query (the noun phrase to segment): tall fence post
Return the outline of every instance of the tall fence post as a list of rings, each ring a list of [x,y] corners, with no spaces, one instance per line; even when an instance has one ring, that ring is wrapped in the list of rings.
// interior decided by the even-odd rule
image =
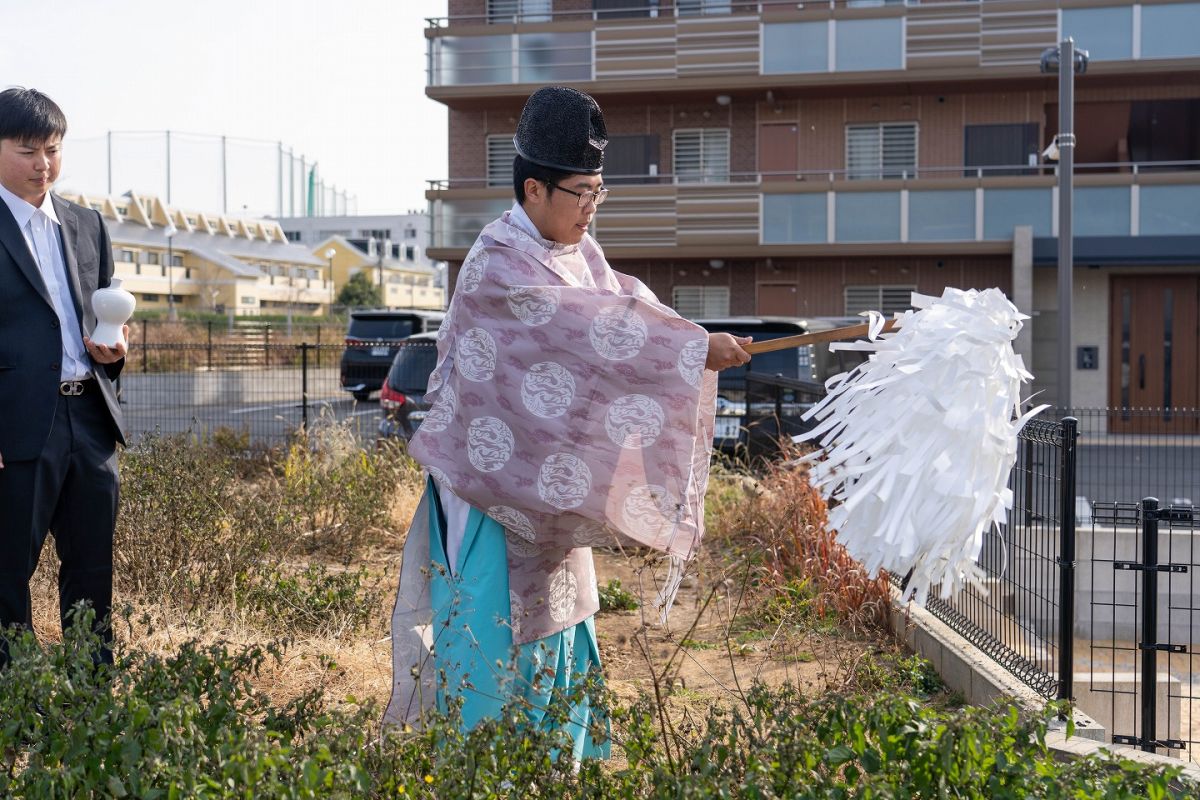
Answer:
[[[1059,632],[1059,675],[1058,700],[1073,700],[1073,656],[1075,605],[1076,537],[1076,468],[1078,420],[1072,417],[1062,419],[1060,456],[1061,460],[1060,481]]]
[[[145,373],[148,371],[148,353],[149,337],[148,333],[150,320],[148,318],[143,320],[142,331],[142,372]]]
[[[1157,613],[1158,521],[1159,502],[1157,498],[1147,497],[1142,500],[1141,508],[1142,524],[1142,623],[1140,648],[1141,668],[1140,704],[1141,708],[1141,750],[1155,753],[1157,733],[1156,717],[1158,617]]]
[[[301,353],[302,387],[301,385],[302,426],[306,431],[308,426],[308,352],[310,345],[305,342],[300,345]]]
[[[265,324],[264,333],[264,365],[270,367],[270,342],[271,326],[269,322]]]
[[[213,323],[210,319],[207,323],[207,347],[206,366],[208,371],[212,372],[212,333]]]

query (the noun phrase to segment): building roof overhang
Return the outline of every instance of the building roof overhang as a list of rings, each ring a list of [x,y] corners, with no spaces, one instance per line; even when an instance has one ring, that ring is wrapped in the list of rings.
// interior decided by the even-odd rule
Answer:
[[[1074,237],[1074,259],[1076,266],[1200,265],[1200,235],[1178,235],[1174,236],[1122,236]],[[1033,244],[1033,262],[1035,266],[1047,267],[1057,265],[1058,237],[1035,237]]]

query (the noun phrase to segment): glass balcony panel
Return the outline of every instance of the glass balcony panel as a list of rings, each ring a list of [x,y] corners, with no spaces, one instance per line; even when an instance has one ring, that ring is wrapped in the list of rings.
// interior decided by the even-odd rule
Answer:
[[[1074,193],[1073,224],[1075,236],[1126,236],[1130,234],[1130,191],[1128,187],[1076,187]]]
[[[1132,60],[1132,6],[1119,7],[1067,9],[1062,10],[1062,27],[1064,36],[1072,36],[1080,47],[1088,51],[1091,60]]]
[[[1183,4],[1142,5],[1142,29],[1141,58],[1174,58],[1200,55],[1200,10],[1200,3],[1181,3]]]
[[[475,241],[482,228],[497,218],[513,204],[511,198],[489,198],[485,199],[450,199],[438,201],[434,203],[435,220],[434,247],[458,247],[469,248]]]
[[[836,194],[836,208],[835,241],[842,242],[900,241],[900,192],[891,192],[840,192]]]
[[[943,191],[913,191],[909,193],[909,241],[962,240],[975,240],[975,190],[947,190]]]
[[[1052,191],[1048,188],[1032,189],[986,189],[984,200],[984,238],[990,240],[1012,240],[1014,227],[1025,225],[1033,226],[1033,236],[1046,237],[1051,235]]]
[[[589,32],[568,33],[548,33],[520,34],[519,39],[519,81],[525,83],[541,83],[592,80],[592,38]]]
[[[881,19],[852,19],[836,21],[836,70],[841,71],[891,70],[904,68],[903,49],[903,18],[885,18]]]
[[[793,22],[764,24],[763,43],[763,74],[772,74],[828,72],[828,22]]]
[[[490,84],[512,82],[512,38],[509,34],[465,37],[440,37],[434,40],[435,45],[433,85]]]
[[[788,195],[766,194],[763,198],[763,244],[822,243],[827,242],[827,194],[822,192]]]
[[[1143,186],[1139,190],[1140,198],[1139,235],[1200,235],[1200,185]]]

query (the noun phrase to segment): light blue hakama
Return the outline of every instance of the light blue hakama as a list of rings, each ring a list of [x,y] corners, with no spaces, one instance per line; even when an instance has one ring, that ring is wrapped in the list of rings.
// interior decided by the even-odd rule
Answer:
[[[438,709],[445,712],[449,696],[460,697],[462,722],[467,731],[486,718],[499,718],[506,704],[515,702],[523,709],[529,725],[548,731],[558,723],[549,705],[591,674],[600,677],[600,660],[593,616],[559,633],[514,647],[510,613],[507,549],[503,527],[478,509],[471,506],[453,574],[447,567],[444,517],[435,484],[428,482],[430,553],[433,566],[430,587],[433,616],[434,662]],[[570,709],[562,729],[572,739],[574,760],[609,757],[608,719],[592,706],[586,693]],[[592,729],[600,726],[604,741],[593,741]]]

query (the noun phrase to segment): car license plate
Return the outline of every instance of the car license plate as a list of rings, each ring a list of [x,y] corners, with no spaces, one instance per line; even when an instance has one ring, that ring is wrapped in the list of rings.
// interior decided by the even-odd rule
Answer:
[[[387,356],[389,352],[389,346],[374,346],[370,348],[370,356]]]
[[[737,438],[739,433],[741,418],[734,416],[716,417],[714,438],[720,439],[731,438]]]
[[[426,418],[428,412],[424,411],[413,411],[409,413],[409,420],[412,422],[418,423]]]

